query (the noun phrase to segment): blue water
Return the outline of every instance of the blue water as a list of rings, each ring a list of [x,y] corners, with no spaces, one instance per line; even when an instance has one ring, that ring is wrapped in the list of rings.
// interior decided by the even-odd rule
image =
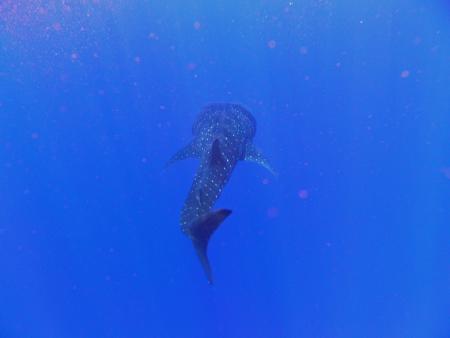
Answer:
[[[443,0],[408,0],[176,1],[96,0],[76,1],[0,0],[0,338],[190,338],[449,338],[450,330],[450,3]],[[196,169],[196,160],[183,161],[164,171],[164,163],[191,138],[191,125],[203,106],[211,102],[239,102],[249,109],[259,123],[255,140],[280,175],[274,177],[256,164],[240,162],[217,205],[234,210],[211,240],[209,251],[216,285],[209,286],[189,240],[179,230],[179,215]]]

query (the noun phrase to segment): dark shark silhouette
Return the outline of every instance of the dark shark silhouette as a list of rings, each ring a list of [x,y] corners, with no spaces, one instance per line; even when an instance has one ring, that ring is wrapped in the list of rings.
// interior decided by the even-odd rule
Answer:
[[[207,254],[207,248],[210,237],[222,222],[231,214],[231,210],[225,209],[211,210],[229,179],[238,161],[245,160],[256,162],[273,172],[267,160],[257,148],[252,143],[256,130],[256,121],[249,111],[240,105],[228,103],[209,104],[201,111],[192,127],[193,139],[187,146],[180,150],[168,161],[167,166],[179,160],[190,158],[200,158],[200,163],[182,210],[180,219],[181,229],[191,240],[210,284],[212,284],[212,273]]]

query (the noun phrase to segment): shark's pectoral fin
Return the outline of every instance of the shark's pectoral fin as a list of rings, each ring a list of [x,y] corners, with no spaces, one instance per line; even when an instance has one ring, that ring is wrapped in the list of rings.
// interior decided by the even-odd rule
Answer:
[[[256,148],[253,144],[249,143],[246,148],[244,158],[244,160],[254,162],[259,164],[265,168],[269,171],[275,176],[277,176],[277,174],[272,167],[267,159],[258,148]]]
[[[209,283],[212,284],[213,282],[211,269],[207,254],[207,249],[209,240],[211,236],[214,232],[225,219],[231,214],[231,210],[227,209],[221,209],[208,213],[198,219],[191,227],[189,231],[190,236],[197,254],[199,258],[206,275]]]
[[[195,146],[193,141],[191,143],[184,147],[174,154],[170,160],[166,162],[164,169],[165,167],[165,169],[174,163],[180,160],[183,160],[191,158],[198,158],[199,156],[199,152]]]
[[[225,165],[225,161],[222,153],[220,149],[220,143],[219,139],[215,139],[212,146],[211,151],[211,164],[214,166],[223,166]]]

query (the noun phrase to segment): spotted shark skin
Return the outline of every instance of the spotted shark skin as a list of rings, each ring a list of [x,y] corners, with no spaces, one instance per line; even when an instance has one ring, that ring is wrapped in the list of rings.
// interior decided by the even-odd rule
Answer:
[[[274,172],[267,160],[252,142],[256,132],[256,122],[251,113],[239,104],[225,103],[214,103],[206,106],[199,114],[192,127],[193,139],[188,145],[180,150],[168,161],[167,166],[179,160],[190,158],[198,158],[200,162],[191,187],[181,212],[180,219],[181,231],[191,239],[206,275],[209,283],[213,283],[211,268],[207,255],[207,248],[210,237],[218,227],[232,212],[228,209],[220,209],[212,211],[213,206],[220,196],[238,161],[245,160],[256,162],[270,171]]]

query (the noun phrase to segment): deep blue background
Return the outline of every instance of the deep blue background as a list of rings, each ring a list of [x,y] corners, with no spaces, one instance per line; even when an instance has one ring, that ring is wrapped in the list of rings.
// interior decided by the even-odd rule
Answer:
[[[450,3],[436,0],[246,1],[130,1],[97,0],[75,1],[1,0],[0,7],[0,338],[144,337],[322,338],[450,338]],[[209,287],[189,241],[179,230],[178,216],[195,171],[196,161],[185,161],[163,172],[164,162],[190,139],[191,123],[204,104],[217,101],[241,102],[252,111],[258,122],[256,142],[271,160],[280,177],[276,178],[252,163],[240,163],[217,205],[235,210],[212,239],[209,251],[217,285]]]

